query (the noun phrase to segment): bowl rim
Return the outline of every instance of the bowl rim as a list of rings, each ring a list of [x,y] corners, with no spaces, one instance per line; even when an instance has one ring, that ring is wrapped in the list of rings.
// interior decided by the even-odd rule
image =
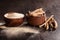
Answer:
[[[13,13],[6,13],[4,15],[5,18],[7,18],[7,19],[19,19],[19,18],[24,18],[24,14],[20,13],[13,12]],[[20,15],[18,18],[12,18],[12,17],[9,18],[9,17],[7,17],[8,16],[8,14],[17,14]],[[23,15],[21,16],[21,15]]]

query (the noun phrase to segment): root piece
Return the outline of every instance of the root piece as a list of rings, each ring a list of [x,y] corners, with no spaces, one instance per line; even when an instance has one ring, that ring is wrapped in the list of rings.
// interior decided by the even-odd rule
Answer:
[[[59,26],[58,25],[57,21],[53,18],[52,18],[54,21],[54,25],[55,25],[54,27],[55,29]]]
[[[47,22],[46,26],[46,30],[50,29],[49,28],[49,24]]]
[[[53,20],[52,19],[49,23],[51,28],[52,27],[53,28],[54,27],[52,23]]]

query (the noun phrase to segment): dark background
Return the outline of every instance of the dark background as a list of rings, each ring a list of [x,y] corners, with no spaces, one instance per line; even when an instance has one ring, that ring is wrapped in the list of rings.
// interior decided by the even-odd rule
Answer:
[[[0,20],[3,20],[5,18],[3,16],[5,13],[13,11],[14,12],[24,13],[24,14],[28,12],[30,9],[32,11],[36,9],[41,7],[44,8],[45,12],[46,11],[47,16],[49,16],[53,14],[54,16],[55,14],[55,19],[56,19],[58,23],[58,27],[55,31],[51,32],[46,32],[41,34],[43,39],[41,39],[42,40],[60,40],[60,0],[0,0]],[[29,39],[32,40],[40,40],[40,37],[40,35],[38,35],[33,39]]]
[[[55,10],[56,12],[56,8],[55,7],[57,6],[57,2],[56,4],[55,0],[0,0],[0,12],[1,16],[3,16],[5,13],[13,11],[11,12],[15,12],[26,13],[30,10],[31,11],[41,7],[45,9],[43,10],[47,10],[46,11],[50,9],[52,10],[49,11]],[[0,18],[0,19],[3,18],[3,17]],[[58,4],[58,6],[59,6],[59,5]],[[54,9],[52,9],[52,8],[53,8]]]

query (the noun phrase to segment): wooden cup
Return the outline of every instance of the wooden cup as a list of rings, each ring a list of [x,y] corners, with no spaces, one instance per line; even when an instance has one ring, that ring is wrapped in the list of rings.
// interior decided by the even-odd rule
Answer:
[[[24,14],[18,13],[12,12],[14,13],[7,13],[4,15],[4,19],[6,24],[5,25],[10,27],[17,26],[21,25],[23,23],[24,19]]]

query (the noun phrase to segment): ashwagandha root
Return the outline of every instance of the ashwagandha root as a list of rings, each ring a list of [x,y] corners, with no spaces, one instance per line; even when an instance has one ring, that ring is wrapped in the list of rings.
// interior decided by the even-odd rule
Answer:
[[[47,31],[49,28],[50,27],[53,29],[53,28],[56,29],[58,25],[57,22],[53,17],[55,15],[51,15],[46,21],[44,24],[38,26],[41,28],[43,25],[46,29]],[[50,26],[49,26],[49,25],[50,25]]]
[[[40,27],[40,28],[45,25],[46,25],[46,22],[47,23],[52,19],[54,15],[51,15],[51,17],[47,19],[45,23],[43,24],[38,26]]]
[[[53,22],[54,24],[54,28],[57,28],[58,26],[58,25],[57,21],[53,18],[51,19],[55,21]]]

